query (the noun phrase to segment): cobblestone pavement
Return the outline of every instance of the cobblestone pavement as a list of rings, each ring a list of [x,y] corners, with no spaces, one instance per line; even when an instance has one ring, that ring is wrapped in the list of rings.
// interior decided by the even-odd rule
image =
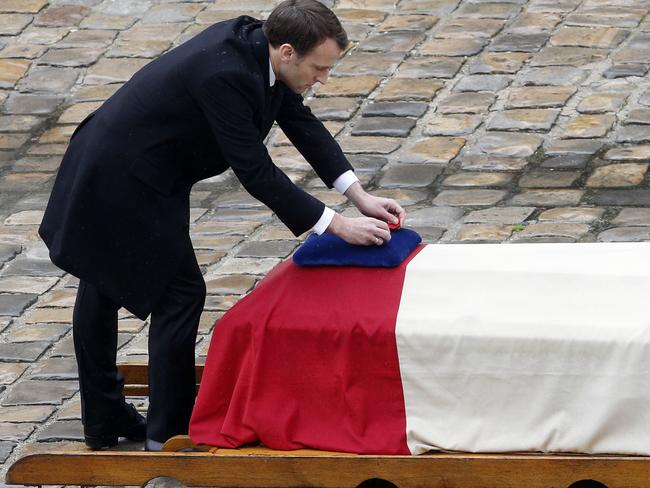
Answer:
[[[536,242],[635,241],[650,240],[650,189],[646,178],[650,156],[650,0],[338,0],[330,3],[346,26],[354,46],[336,66],[330,81],[312,92],[307,100],[347,152],[363,183],[375,193],[395,197],[408,208],[408,225],[419,230],[426,242]],[[215,22],[244,13],[265,17],[277,1],[261,0],[177,1],[167,0],[0,0],[0,351],[0,462],[8,463],[38,444],[80,440],[79,402],[70,325],[76,280],[52,266],[36,233],[57,167],[73,128],[144,64]],[[192,194],[192,238],[205,275],[209,295],[200,328],[196,354],[204,356],[213,324],[235,300],[299,244],[269,211],[246,194],[229,173],[197,184]],[[279,166],[329,205],[350,214],[343,197],[326,189],[279,131],[269,137],[269,150]],[[147,324],[122,312],[119,325],[122,362],[146,359]]]

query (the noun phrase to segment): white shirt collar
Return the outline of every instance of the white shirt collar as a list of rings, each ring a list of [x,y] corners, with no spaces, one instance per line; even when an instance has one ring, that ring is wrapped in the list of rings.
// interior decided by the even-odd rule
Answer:
[[[269,58],[269,86],[274,86],[276,79],[276,78],[272,65],[270,57]]]

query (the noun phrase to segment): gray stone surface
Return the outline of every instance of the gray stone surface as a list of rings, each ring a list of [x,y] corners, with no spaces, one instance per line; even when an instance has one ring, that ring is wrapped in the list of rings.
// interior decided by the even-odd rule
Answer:
[[[2,463],[6,462],[8,458],[14,449],[16,445],[16,443],[8,441],[0,441],[0,463]]]
[[[473,92],[486,91],[497,92],[505,88],[511,81],[511,77],[504,75],[486,75],[478,74],[476,75],[471,75],[463,77],[459,83],[455,87],[455,91],[466,91]]]
[[[6,262],[13,258],[16,254],[20,253],[21,249],[22,249],[20,245],[12,244],[0,243],[0,263]]]
[[[425,113],[428,107],[428,104],[420,102],[379,102],[369,104],[363,109],[362,114],[365,117],[420,117]]]
[[[561,154],[548,157],[539,165],[543,168],[556,169],[563,169],[567,170],[572,169],[584,169],[591,158],[591,155],[579,154]]]
[[[25,78],[20,81],[17,86],[21,90],[27,92],[65,93],[69,91],[78,79],[79,73],[75,68],[64,68],[54,67],[38,66],[31,69]]]
[[[536,52],[549,40],[549,35],[545,33],[532,33],[526,34],[506,32],[494,38],[489,48],[492,51]]]
[[[65,400],[73,396],[78,390],[78,383],[74,381],[28,380],[13,386],[9,393],[0,404],[4,406],[20,405],[60,404]]]
[[[36,380],[75,380],[78,376],[76,359],[72,358],[62,358],[51,358],[43,360],[29,375],[29,379]]]
[[[533,68],[524,72],[519,78],[519,82],[523,85],[543,85],[566,86],[573,86],[580,83],[588,74],[583,69],[565,66],[559,66],[557,67]]]
[[[40,357],[51,344],[48,342],[40,341],[38,342],[8,343],[0,343],[0,361],[19,362],[34,362]]]
[[[648,71],[648,66],[641,64],[615,64],[606,70],[603,74],[604,78],[612,79],[628,77],[634,76],[635,77],[643,77]]]
[[[618,189],[594,190],[589,197],[590,202],[597,205],[608,206],[633,206],[646,205],[650,206],[650,189],[642,188],[634,188],[630,189]]]
[[[5,103],[4,110],[10,114],[26,114],[45,115],[50,114],[55,111],[58,106],[63,102],[63,98],[58,96],[45,94],[25,94],[14,92],[10,94]]]
[[[65,420],[63,421],[57,421],[49,425],[39,434],[38,439],[39,442],[72,441],[84,441],[82,422],[79,420]]]
[[[650,208],[623,208],[620,212],[611,222],[613,225],[620,226],[650,226]]]
[[[446,227],[451,225],[458,221],[463,216],[464,212],[462,209],[455,207],[436,206],[409,210],[406,223],[408,227]]]
[[[35,302],[38,297],[37,295],[25,294],[0,294],[0,316],[12,316],[16,317],[21,315],[25,309]]]
[[[20,256],[9,263],[2,271],[2,275],[7,276],[17,275],[22,276],[34,276],[45,277],[62,276],[66,273],[59,268],[52,264],[50,260],[38,259],[34,259]]]
[[[296,248],[296,241],[263,241],[261,242],[252,242],[244,244],[237,253],[237,257],[275,257],[282,258],[286,257]]]
[[[406,137],[415,125],[416,120],[408,117],[363,117],[354,127],[352,131],[352,135],[367,136],[381,136]]]
[[[650,190],[647,170],[650,163],[650,86],[647,79],[650,55],[650,5],[644,0],[324,0],[339,13],[352,41],[345,56],[338,60],[327,83],[304,94],[306,102],[340,144],[365,188],[374,195],[397,199],[407,210],[407,226],[418,231],[426,243],[650,241]],[[0,439],[16,439],[0,445],[0,462],[10,463],[33,442],[80,438],[80,408],[70,322],[78,280],[47,264],[48,254],[37,233],[57,169],[75,126],[144,65],[218,21],[246,13],[265,19],[278,1],[198,0],[5,0],[0,6]],[[306,236],[295,237],[272,212],[247,194],[231,171],[195,184],[190,197],[190,233],[209,293],[199,329],[197,356],[204,358],[215,321],[282,259],[286,259]],[[277,126],[267,137],[269,154],[282,171],[325,204],[347,216],[359,215],[345,196],[329,190]],[[147,324],[120,310],[118,344],[121,359],[147,361]]]
[[[619,227],[606,230],[598,234],[598,241],[605,242],[633,242],[650,241],[650,227],[639,227],[631,226],[629,227]]]
[[[430,185],[441,172],[442,168],[438,166],[434,166],[415,164],[402,164],[390,167],[384,170],[380,181],[379,186],[383,188],[402,187],[424,187]]]

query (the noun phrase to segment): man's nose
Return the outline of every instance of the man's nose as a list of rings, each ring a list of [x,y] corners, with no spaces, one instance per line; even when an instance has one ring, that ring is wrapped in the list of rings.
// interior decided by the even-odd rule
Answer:
[[[329,76],[329,70],[328,72],[316,76],[316,81],[320,82],[322,84],[326,84],[328,80]]]

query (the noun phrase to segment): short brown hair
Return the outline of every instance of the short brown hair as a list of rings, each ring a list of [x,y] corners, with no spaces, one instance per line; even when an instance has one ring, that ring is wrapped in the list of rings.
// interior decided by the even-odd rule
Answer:
[[[285,43],[291,44],[299,56],[303,56],[307,54],[314,48],[330,38],[335,40],[340,49],[344,50],[348,44],[348,37],[339,20],[331,10],[317,0],[285,0],[276,7],[270,14],[263,27],[264,33],[271,45],[275,48]]]

